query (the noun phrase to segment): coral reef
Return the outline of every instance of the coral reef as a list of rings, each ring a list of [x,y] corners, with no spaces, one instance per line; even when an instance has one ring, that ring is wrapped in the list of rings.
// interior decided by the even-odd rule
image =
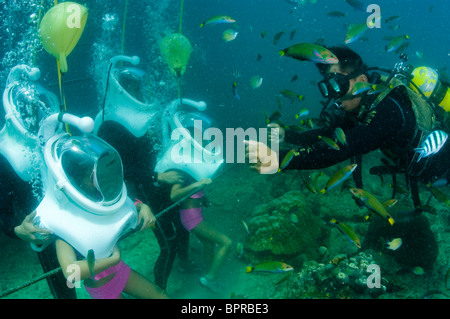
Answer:
[[[293,258],[300,253],[304,254],[309,258],[317,257],[321,239],[323,235],[323,221],[312,213],[310,206],[303,195],[300,191],[291,191],[276,199],[266,204],[260,205],[254,209],[248,222],[249,234],[245,241],[246,256],[254,260],[260,257],[264,259],[278,258],[282,255],[288,255]]]
[[[381,274],[379,277],[379,288],[373,283],[371,278],[372,272],[368,266],[376,263],[372,255],[364,252],[360,252],[352,257],[345,255],[339,255],[335,256],[327,263],[319,263],[315,261],[309,261],[305,263],[298,273],[293,274],[289,280],[288,298],[314,299],[335,298],[341,299],[356,298],[371,298],[376,297],[386,292],[386,287],[381,279]]]

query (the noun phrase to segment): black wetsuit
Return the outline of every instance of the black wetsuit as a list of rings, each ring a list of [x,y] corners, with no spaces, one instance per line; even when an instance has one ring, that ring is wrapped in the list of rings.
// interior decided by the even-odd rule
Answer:
[[[298,156],[294,156],[289,164],[285,169],[295,169],[304,170],[325,168],[370,152],[378,149],[389,150],[391,154],[395,154],[400,165],[406,169],[414,153],[413,148],[417,146],[420,136],[416,135],[416,121],[414,112],[411,106],[411,102],[404,86],[395,88],[372,109],[370,108],[375,96],[363,98],[361,104],[365,112],[347,113],[339,122],[329,126],[300,133],[295,131],[286,131],[285,138],[286,142],[297,146]],[[450,152],[450,143],[446,143],[440,152],[430,157],[426,167],[420,177],[425,181],[431,181],[448,175],[448,160]],[[335,127],[342,128],[346,137],[347,145],[338,144],[340,149],[336,150],[319,138],[319,136],[328,137],[335,140]],[[280,162],[288,151],[283,149],[280,153]],[[422,159],[421,164],[426,162]]]
[[[160,247],[160,254],[156,262],[154,270],[155,282],[158,286],[164,290],[166,289],[168,278],[174,262],[177,252],[181,256],[187,257],[189,242],[189,234],[181,224],[177,207],[158,215],[162,211],[173,204],[170,198],[170,193],[171,185],[162,184],[160,185],[155,185],[156,180],[154,170],[156,163],[156,153],[152,147],[151,142],[145,135],[143,137],[137,138],[119,123],[111,121],[106,121],[99,127],[98,136],[102,138],[118,151],[123,162],[124,178],[127,188],[128,194],[132,199],[136,198],[149,205],[157,220],[154,232]]]
[[[342,123],[336,123],[331,127],[315,129],[302,133],[286,131],[285,141],[292,144],[300,145],[298,156],[294,156],[286,169],[318,169],[331,166],[361,154],[365,154],[380,148],[402,148],[408,144],[414,135],[416,124],[414,113],[411,107],[411,102],[404,88],[400,87],[394,89],[373,109],[364,114],[359,118],[356,114],[348,113]],[[340,150],[335,150],[317,136],[328,137],[335,140],[335,127],[343,128],[348,145],[339,144]],[[280,161],[287,152],[283,151],[280,154]]]
[[[0,224],[3,231],[9,236],[18,239],[13,229],[22,223],[26,216],[36,209],[39,203],[33,195],[30,183],[23,181],[16,173],[4,156],[0,154]],[[57,299],[76,299],[76,293],[75,289],[70,289],[67,285],[66,280],[62,272],[59,272],[47,278],[47,281],[52,294]],[[59,263],[57,259],[54,242],[37,255],[38,256],[44,272],[48,272],[59,267]],[[29,277],[27,280],[33,279]]]

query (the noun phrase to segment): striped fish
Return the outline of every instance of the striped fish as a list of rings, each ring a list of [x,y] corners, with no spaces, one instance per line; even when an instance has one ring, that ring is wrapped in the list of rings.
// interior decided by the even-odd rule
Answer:
[[[419,148],[415,148],[414,151],[418,153],[419,153],[419,157],[417,161],[417,162],[421,160],[420,159],[436,153],[440,150],[445,143],[449,135],[445,132],[440,130],[436,130],[429,134],[428,136],[420,146]]]

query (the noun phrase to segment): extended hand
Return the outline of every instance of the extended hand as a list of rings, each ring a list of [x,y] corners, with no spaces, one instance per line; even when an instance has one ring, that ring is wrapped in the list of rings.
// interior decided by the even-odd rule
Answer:
[[[275,142],[280,144],[284,142],[285,136],[285,130],[279,124],[273,123],[271,123],[266,126],[270,129],[268,133],[269,140],[273,143]]]
[[[261,174],[273,174],[277,172],[279,167],[278,154],[270,149],[266,144],[256,141],[251,140],[243,142],[247,145],[246,148],[246,157],[248,158],[251,165],[251,168],[257,170]]]

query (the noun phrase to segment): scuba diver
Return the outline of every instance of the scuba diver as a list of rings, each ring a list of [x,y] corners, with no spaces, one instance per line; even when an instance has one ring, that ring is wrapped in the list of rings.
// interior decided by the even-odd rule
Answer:
[[[18,64],[10,71],[3,96],[3,104],[5,112],[5,121],[4,126],[0,133],[0,197],[1,209],[0,224],[4,232],[11,237],[18,238],[38,246],[48,247],[37,254],[44,272],[48,272],[57,268],[58,264],[54,242],[49,245],[51,232],[37,225],[34,220],[39,202],[39,176],[35,173],[38,169],[35,159],[36,155],[34,151],[38,140],[38,130],[42,121],[47,117],[59,110],[59,102],[53,94],[36,83],[40,76],[40,69]],[[47,281],[52,295],[57,299],[76,299],[76,291],[67,287],[65,277],[59,272],[48,277]]]
[[[277,124],[269,124],[275,131],[270,140],[292,143],[294,152],[280,149],[279,155],[262,142],[248,141],[246,151],[252,168],[261,173],[274,173],[281,169],[307,170],[325,168],[348,160],[357,165],[353,177],[358,192],[364,192],[361,168],[362,156],[379,148],[389,159],[386,165],[371,168],[369,173],[378,175],[385,174],[391,175],[395,187],[397,174],[404,174],[414,207],[397,207],[390,224],[381,219],[374,219],[365,238],[364,247],[378,249],[380,245],[380,238],[401,238],[408,243],[392,255],[401,265],[409,269],[418,265],[426,269],[431,269],[438,255],[438,244],[427,217],[422,213],[428,209],[421,203],[418,182],[435,183],[450,180],[449,162],[450,146],[447,141],[448,123],[447,113],[450,109],[450,91],[448,83],[438,80],[437,72],[425,67],[414,69],[406,63],[406,56],[402,55],[402,61],[396,64],[394,70],[387,70],[389,75],[383,82],[381,75],[376,72],[369,74],[370,69],[385,71],[380,68],[368,68],[357,53],[344,46],[328,48],[339,58],[338,64],[324,65],[317,65],[324,79],[318,83],[321,94],[330,101],[334,99],[335,103],[329,107],[325,106],[320,116],[319,127],[301,133],[296,131],[286,130]],[[353,199],[359,207],[366,206],[363,197],[352,188]],[[345,139],[341,136],[336,144],[337,127],[344,133]],[[397,188],[393,188],[393,198]]]
[[[160,252],[155,265],[154,271],[155,283],[165,291],[170,273],[177,254],[184,260],[188,260],[189,234],[181,224],[176,207],[159,216],[156,214],[171,206],[170,189],[172,184],[185,182],[183,176],[176,171],[156,173],[155,169],[158,151],[149,131],[152,123],[160,110],[158,103],[148,104],[143,101],[142,84],[143,71],[132,66],[117,67],[119,63],[126,62],[136,66],[139,62],[139,57],[115,56],[111,61],[103,108],[95,119],[95,134],[102,138],[115,148],[121,156],[124,169],[124,179],[131,197],[149,205],[156,218],[156,224],[153,231],[160,247]],[[183,270],[189,271],[193,268],[183,268]]]
[[[415,71],[412,76],[412,67],[404,64],[408,58],[402,55],[403,61],[397,64],[393,72],[379,68],[368,68],[358,54],[345,46],[338,46],[329,48],[339,59],[339,64],[316,64],[324,79],[318,83],[320,92],[328,101],[321,113],[318,128],[303,132],[286,129],[274,123],[267,126],[278,129],[270,138],[295,145],[296,152],[289,163],[284,169],[293,169],[304,170],[325,168],[350,159],[354,163],[361,163],[361,156],[375,150],[380,149],[396,164],[391,167],[384,167],[383,173],[405,173],[410,185],[415,208],[419,209],[421,205],[417,187],[417,180],[432,182],[444,177],[450,181],[447,159],[450,151],[450,143],[441,143],[441,149],[433,155],[417,161],[420,155],[415,149],[422,145],[439,126],[446,131],[445,111],[450,108],[449,93],[448,87],[442,82],[437,89],[430,88],[431,83],[437,84],[436,76],[427,80],[430,73],[429,69]],[[278,170],[280,161],[288,154],[288,150],[281,150],[278,155],[271,151],[269,147],[259,142],[249,141],[247,145],[247,155],[255,161],[252,168],[264,173],[273,173]],[[344,131],[346,143],[339,144],[339,151],[331,147],[321,137],[328,137],[335,141],[336,127]],[[361,164],[354,174],[356,186],[362,189]],[[380,74],[376,72],[369,74],[370,69],[390,72],[390,76],[382,83]],[[426,100],[416,93],[419,89],[427,93]],[[404,79],[409,81],[411,88],[402,83]],[[327,106],[332,99],[336,103]]]

